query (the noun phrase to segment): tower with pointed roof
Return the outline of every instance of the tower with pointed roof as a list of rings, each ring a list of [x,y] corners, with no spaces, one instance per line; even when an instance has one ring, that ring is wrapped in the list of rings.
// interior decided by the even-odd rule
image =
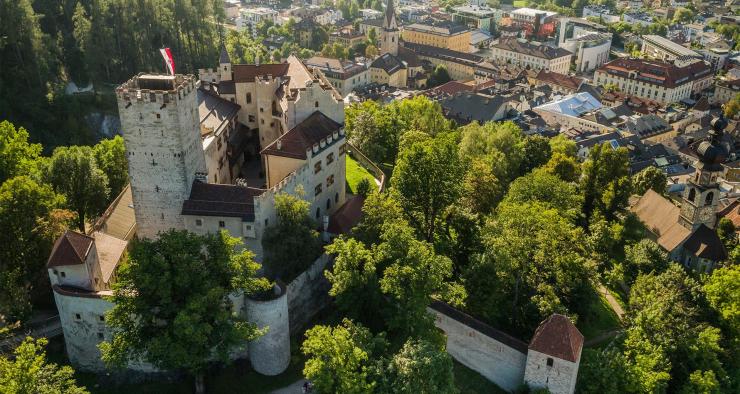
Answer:
[[[546,388],[551,394],[570,394],[574,393],[583,345],[584,337],[567,316],[559,314],[553,314],[539,325],[528,347],[524,375],[524,382],[532,388]]]
[[[680,224],[690,230],[695,230],[703,224],[710,228],[715,227],[717,207],[720,193],[717,177],[723,173],[722,163],[727,158],[727,152],[722,144],[723,131],[728,122],[722,117],[711,121],[712,130],[708,139],[695,144],[693,148],[699,159],[695,165],[696,169],[695,175],[689,179],[684,190],[679,219]]]
[[[225,46],[222,45],[219,59],[219,63],[220,81],[232,81],[232,74],[231,61],[228,53]]]
[[[400,34],[397,23],[394,4],[394,0],[387,0],[387,4],[383,21],[383,29],[381,33],[381,44],[380,53],[389,53],[397,57],[398,53]]]

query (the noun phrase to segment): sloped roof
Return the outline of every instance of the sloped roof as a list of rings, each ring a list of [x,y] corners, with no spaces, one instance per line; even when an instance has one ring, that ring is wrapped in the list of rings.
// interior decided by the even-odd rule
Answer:
[[[541,69],[536,78],[537,81],[544,84],[552,84],[560,86],[570,90],[574,91],[578,90],[583,83],[584,79],[578,77],[566,75],[558,73],[547,71],[545,69]]]
[[[238,185],[216,184],[204,183],[197,180],[193,182],[189,198],[183,202],[182,215],[203,216],[211,216],[238,217],[248,221],[254,221],[254,196],[261,194],[262,190]]]
[[[597,71],[607,73],[629,79],[635,79],[648,84],[661,86],[672,88],[704,77],[711,73],[711,67],[707,61],[697,61],[682,67],[678,67],[672,63],[656,60],[648,60],[632,58],[618,58],[601,66]]]
[[[270,75],[274,77],[284,76],[288,72],[289,64],[287,63],[280,63],[278,64],[263,64],[259,65],[251,64],[237,64],[232,66],[233,76],[233,80],[238,83],[241,82],[254,82],[255,78],[258,76]]]
[[[318,144],[323,139],[341,129],[341,125],[319,111],[316,111],[293,128],[278,138],[262,150],[262,154],[274,155],[299,159],[307,159],[306,151],[312,149],[313,145]]]
[[[492,96],[479,93],[465,92],[448,97],[440,102],[443,111],[447,117],[452,118],[464,123],[474,121],[482,122],[497,120],[493,118],[502,106],[506,104],[508,100],[504,97],[499,95]]]
[[[542,322],[535,332],[528,348],[535,351],[565,360],[572,362],[577,362],[580,356],[584,340],[584,337],[571,321],[566,316],[559,314],[554,314]]]
[[[98,260],[103,278],[104,283],[109,283],[111,277],[122,257],[128,242],[115,237],[101,232],[96,232],[92,235],[94,236],[96,248],[98,256]]]
[[[378,68],[383,70],[390,75],[401,69],[405,68],[405,65],[401,61],[401,60],[389,53],[384,53],[384,54],[375,59],[371,64],[371,68]]]
[[[225,46],[223,45],[222,45],[220,53],[219,62],[221,64],[231,63],[231,61],[228,53]]]
[[[63,235],[58,238],[54,245],[50,256],[47,263],[47,268],[62,266],[75,265],[84,264],[90,249],[94,243],[94,238],[68,229]]]
[[[531,56],[550,60],[570,55],[572,55],[572,53],[562,48],[557,48],[536,44],[515,38],[510,37],[500,39],[498,43],[494,44],[492,47]]]
[[[198,110],[200,125],[215,132],[222,128],[226,124],[237,115],[240,108],[238,104],[233,103],[220,97],[211,91],[200,88],[197,91]]]
[[[684,243],[683,247],[698,257],[707,259],[713,261],[721,261],[727,259],[727,254],[721,240],[715,231],[703,224],[701,224],[689,237]]]
[[[651,232],[656,236],[658,244],[666,250],[670,252],[679,246],[691,233],[688,229],[681,225],[678,221],[680,213],[680,209],[670,201],[651,189],[650,189],[629,209],[635,213]]]
[[[345,234],[350,232],[359,222],[362,216],[362,209],[365,199],[360,196],[355,196],[344,203],[335,213],[330,216],[328,231],[333,234]]]

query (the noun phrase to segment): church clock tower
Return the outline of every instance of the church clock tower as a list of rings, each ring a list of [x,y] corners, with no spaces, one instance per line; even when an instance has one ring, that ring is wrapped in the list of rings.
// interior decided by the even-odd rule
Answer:
[[[721,117],[712,121],[712,129],[708,138],[693,147],[699,158],[694,177],[689,180],[684,191],[680,212],[679,223],[691,231],[703,224],[711,228],[715,226],[718,201],[720,194],[717,178],[723,171],[722,163],[726,158],[727,152],[722,144],[723,131],[727,125],[727,121]]]
[[[394,3],[394,0],[388,0],[384,18],[383,19],[383,29],[381,33],[381,53],[389,53],[397,57],[398,53],[400,34],[396,18]]]

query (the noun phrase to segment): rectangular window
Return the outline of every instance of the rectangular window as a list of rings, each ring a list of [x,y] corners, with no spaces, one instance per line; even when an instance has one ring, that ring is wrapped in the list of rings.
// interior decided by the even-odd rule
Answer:
[[[60,271],[61,277],[64,277],[62,278],[66,277],[66,273],[62,271]]]
[[[248,115],[248,121],[251,122],[255,122],[255,116],[253,115]]]
[[[196,219],[196,226],[202,226],[203,222],[202,223],[202,219]]]
[[[75,319],[77,320],[81,320],[81,315],[80,313],[76,313],[75,315]]]
[[[326,159],[327,165],[332,163],[334,160],[334,153],[329,153]]]
[[[220,228],[224,228],[225,226],[225,221],[219,221],[219,226]]]
[[[252,102],[252,97],[251,93],[247,93],[246,96],[246,101],[248,104]]]
[[[100,315],[99,317],[99,321],[102,322],[106,321],[105,320],[105,316],[104,315]]]
[[[318,184],[315,188],[315,196],[318,196],[322,191],[322,184]]]
[[[104,334],[102,332],[98,332],[97,335],[98,339],[102,340],[103,338],[104,340]]]
[[[322,168],[320,160],[319,162],[316,162],[314,166],[314,173],[316,173],[320,172]]]
[[[334,176],[333,174],[328,177],[327,176],[326,184],[327,182],[327,187],[331,186],[334,182]]]
[[[341,155],[345,153],[347,148],[347,146],[348,145],[344,144],[339,147],[339,155]]]
[[[548,357],[547,360],[547,365],[548,367],[552,367],[554,362],[553,358]]]

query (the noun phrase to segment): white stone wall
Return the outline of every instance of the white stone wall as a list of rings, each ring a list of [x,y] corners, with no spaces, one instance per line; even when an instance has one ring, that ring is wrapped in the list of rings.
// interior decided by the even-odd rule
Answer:
[[[287,122],[287,130],[291,129],[317,111],[321,111],[326,116],[339,123],[344,123],[344,102],[340,99],[334,98],[332,90],[325,90],[318,82],[308,81],[306,87],[300,89],[298,98],[293,101],[289,101],[287,108],[288,113]]]
[[[88,289],[91,288],[90,277],[86,264],[78,264],[76,265],[59,266],[48,270],[51,285],[65,285]]]
[[[330,301],[328,293],[330,288],[330,284],[324,275],[324,272],[332,261],[329,255],[322,254],[309,268],[294,279],[288,286],[288,303],[290,322],[290,332],[294,333],[298,332],[306,326],[313,318],[318,313],[328,305]]]
[[[434,309],[428,308],[429,312],[435,315],[435,325],[446,333],[447,339],[447,352],[459,362],[479,373],[505,390],[513,391],[522,384],[527,356],[520,351],[506,345]]]
[[[137,225],[137,234],[141,237],[154,237],[158,232],[174,228],[180,229],[184,228],[181,215],[182,202],[188,198],[191,186],[197,172],[206,173],[205,159],[201,141],[195,84],[191,82],[174,94],[144,91],[129,91],[127,99],[122,92],[118,92],[118,105],[126,151]]]
[[[248,320],[261,328],[268,328],[267,332],[256,340],[249,342],[249,358],[253,368],[261,374],[272,376],[280,374],[288,367],[290,360],[290,339],[287,294],[284,287],[282,293],[278,298],[266,301],[260,301],[245,297],[245,302]]]
[[[112,308],[113,304],[100,298],[92,298],[63,295],[55,290],[54,295],[64,335],[67,353],[71,363],[78,369],[84,371],[103,371],[105,367],[100,357],[100,352],[97,345],[105,339],[110,339],[110,335],[104,320],[105,313]]]
[[[571,394],[575,392],[575,387],[580,361],[580,354],[576,363],[557,358],[529,349],[526,362],[526,366],[524,380],[530,387],[537,388],[547,388],[551,394]],[[548,359],[550,360],[551,366],[548,366]]]

